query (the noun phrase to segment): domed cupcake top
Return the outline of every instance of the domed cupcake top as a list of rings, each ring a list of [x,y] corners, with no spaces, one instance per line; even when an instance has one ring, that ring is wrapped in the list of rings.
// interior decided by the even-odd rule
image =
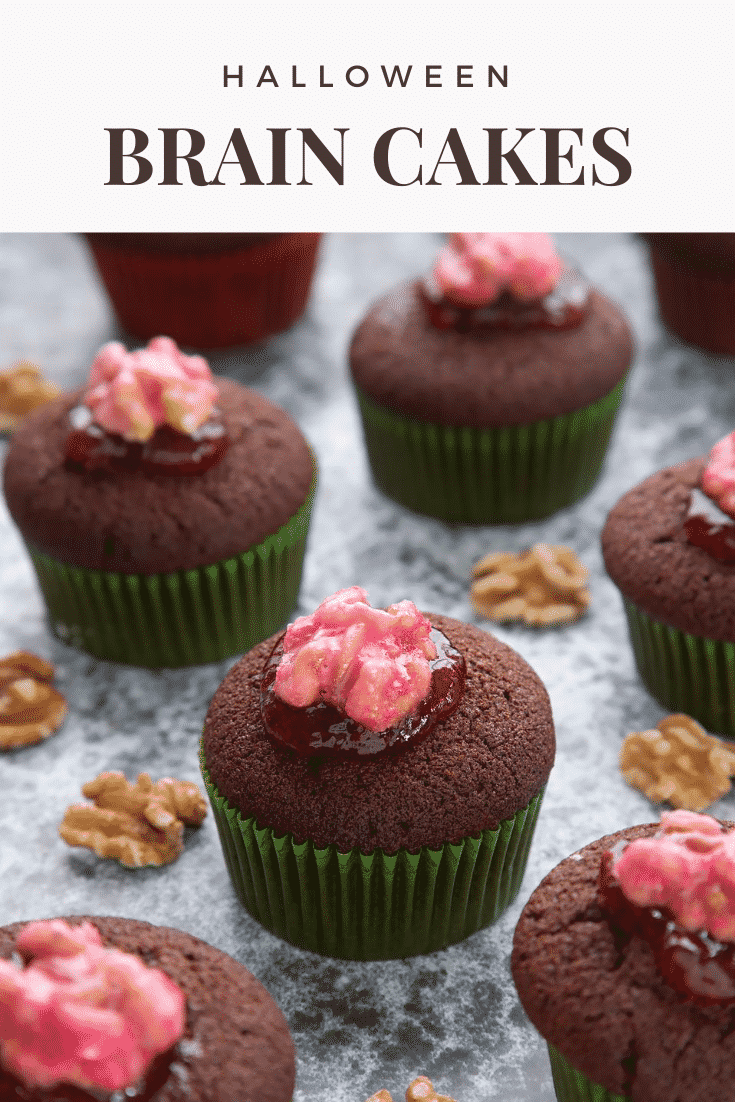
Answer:
[[[438,286],[446,297],[457,304],[470,307],[484,305],[494,301],[507,291],[516,301],[527,302],[542,298],[553,290],[557,283],[562,270],[562,264],[556,253],[550,236],[542,233],[456,233],[451,235],[449,245],[439,253],[434,270],[434,277]]]
[[[30,1087],[47,1088],[64,1081],[84,1088],[114,1091],[131,1087],[144,1075],[155,1056],[166,1051],[182,1036],[185,1026],[185,1000],[182,992],[162,971],[149,967],[135,955],[104,947],[98,930],[89,921],[74,927],[61,920],[28,923],[15,940],[18,953],[34,958],[25,968],[0,959],[0,1056],[5,1067]]]

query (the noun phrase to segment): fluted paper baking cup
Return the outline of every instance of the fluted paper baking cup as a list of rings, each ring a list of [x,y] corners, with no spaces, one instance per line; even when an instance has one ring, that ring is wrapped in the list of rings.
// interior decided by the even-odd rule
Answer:
[[[129,245],[114,245],[94,239],[89,244],[105,286],[123,326],[137,337],[147,339],[164,332],[181,344],[207,348],[224,347],[256,342],[291,326],[304,313],[317,257],[320,234],[279,234],[263,242],[254,242],[235,249],[191,256],[138,249]]]
[[[151,668],[186,666],[213,662],[245,652],[283,626],[296,605],[315,486],[314,482],[304,503],[295,515],[273,534],[245,552],[207,567],[149,575],[91,570],[64,564],[29,544],[28,548],[47,607],[52,630],[59,638],[99,658]]]
[[[652,619],[632,602],[624,598],[631,642],[640,675],[650,693],[672,712],[689,714],[707,729],[735,739],[735,643],[708,639],[690,634]]]
[[[298,844],[290,833],[279,837],[269,828],[260,828],[252,817],[245,819],[218,792],[210,778],[202,752],[201,766],[231,879],[243,905],[266,929],[302,948],[333,957],[358,960],[393,959],[431,952],[459,941],[495,921],[518,894],[544,790],[497,828],[435,850],[424,847],[417,854],[402,850],[391,856],[378,849],[367,855],[356,848],[342,854],[335,845],[319,848],[308,840]]]
[[[411,419],[375,402],[357,389],[366,446],[374,479],[381,490],[406,508],[450,522],[479,524],[520,522],[547,516],[585,496],[598,478],[624,388],[623,378],[612,391],[591,405],[571,413],[525,425],[488,429],[446,426]]]
[[[576,1070],[556,1048],[547,1042],[554,1084],[558,1102],[631,1102],[630,1096],[614,1094],[599,1085],[594,1083],[582,1073]]]

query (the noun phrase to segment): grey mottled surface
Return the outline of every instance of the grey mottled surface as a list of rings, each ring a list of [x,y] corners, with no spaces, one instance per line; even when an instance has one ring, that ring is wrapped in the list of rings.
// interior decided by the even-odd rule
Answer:
[[[26,647],[57,663],[58,684],[70,702],[65,728],[44,744],[0,756],[0,922],[72,912],[122,915],[178,926],[235,955],[267,985],[288,1018],[299,1052],[296,1102],[361,1102],[382,1087],[401,1100],[409,1080],[422,1073],[459,1102],[552,1102],[553,1090],[545,1050],[517,1003],[508,968],[512,932],[521,907],[538,881],[560,858],[606,832],[658,817],[646,799],[623,784],[616,759],[625,733],[653,725],[664,713],[637,681],[617,593],[602,568],[598,536],[607,511],[624,490],[657,468],[702,452],[735,425],[735,363],[698,353],[664,332],[658,320],[644,246],[635,236],[559,235],[564,252],[577,259],[591,280],[623,306],[636,332],[638,355],[603,477],[585,501],[545,522],[519,527],[453,528],[409,514],[380,495],[370,481],[344,360],[349,333],[369,303],[392,284],[425,268],[438,240],[429,235],[349,236],[327,238],[308,314],[295,329],[260,349],[211,359],[214,370],[257,387],[296,416],[319,456],[321,479],[301,595],[301,613],[339,587],[361,583],[378,606],[409,596],[421,607],[471,620],[467,591],[471,563],[491,549],[522,549],[538,539],[572,545],[592,571],[593,609],[583,621],[562,631],[498,630],[536,669],[549,688],[557,727],[558,752],[520,897],[494,928],[444,952],[403,962],[344,964],[298,951],[262,930],[239,906],[229,883],[211,816],[177,863],[161,870],[129,871],[63,844],[55,833],[66,806],[79,798],[79,786],[105,768],[198,780],[196,746],[207,704],[229,664],[154,674],[95,661],[54,641],[45,625],[42,604],[21,542],[0,502],[0,655]],[[62,386],[79,385],[99,344],[116,335],[114,320],[80,239],[60,235],[0,236],[0,368],[21,357],[34,359]],[[735,797],[728,796],[715,811],[735,818]]]

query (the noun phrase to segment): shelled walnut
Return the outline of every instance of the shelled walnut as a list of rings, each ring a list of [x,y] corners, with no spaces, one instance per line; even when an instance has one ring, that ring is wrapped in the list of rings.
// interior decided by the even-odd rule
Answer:
[[[18,651],[0,659],[0,749],[10,749],[40,742],[58,729],[67,715],[68,707],[65,699],[51,684],[54,674],[54,666],[30,652]]]
[[[431,1081],[426,1076],[420,1076],[411,1083],[407,1089],[405,1097],[406,1102],[455,1102],[448,1096],[438,1094],[434,1089]],[[393,1102],[391,1094],[386,1090],[381,1090],[369,1098],[366,1102]]]
[[[537,543],[529,551],[518,554],[500,552],[488,554],[474,566],[470,597],[473,607],[480,615],[497,622],[522,621],[532,626],[549,626],[569,623],[580,618],[589,606],[590,594],[586,587],[589,572],[569,547]]]
[[[11,432],[23,417],[39,406],[47,403],[60,393],[59,388],[44,378],[38,366],[28,361],[20,361],[8,370],[0,372],[0,432]]]
[[[661,720],[655,729],[631,733],[623,741],[620,756],[620,767],[625,780],[655,802],[667,802],[676,808],[700,812],[729,791],[735,771],[735,750],[706,732],[693,718],[683,714],[673,714]]]
[[[158,866],[172,862],[183,852],[184,825],[199,826],[206,815],[206,803],[198,787],[193,783],[164,778],[154,784],[147,773],[140,773],[135,784],[130,784],[122,772],[105,772],[82,787],[83,795],[94,801],[93,805],[76,804],[68,807],[58,833],[69,845],[89,848],[100,857],[111,858],[130,868],[152,865]]]

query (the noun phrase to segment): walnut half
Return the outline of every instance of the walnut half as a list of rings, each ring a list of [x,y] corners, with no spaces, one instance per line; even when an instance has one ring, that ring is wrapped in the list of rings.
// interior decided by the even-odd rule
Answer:
[[[154,784],[147,773],[140,773],[135,784],[130,784],[122,772],[104,772],[82,787],[82,793],[95,803],[70,805],[59,828],[60,837],[69,845],[89,848],[100,857],[113,859],[130,868],[171,863],[183,852],[184,825],[199,826],[207,813],[206,803],[198,787],[193,783],[164,778]]]
[[[522,621],[531,626],[551,626],[569,623],[580,618],[589,606],[590,596],[586,586],[589,572],[571,549],[565,546],[537,543],[529,551],[515,554],[501,552],[488,554],[474,566],[470,598],[475,611],[482,616],[497,622]]]
[[[0,749],[9,749],[40,742],[58,729],[67,715],[68,707],[64,697],[51,685],[55,669],[51,664],[29,652],[19,651],[0,659]]]

